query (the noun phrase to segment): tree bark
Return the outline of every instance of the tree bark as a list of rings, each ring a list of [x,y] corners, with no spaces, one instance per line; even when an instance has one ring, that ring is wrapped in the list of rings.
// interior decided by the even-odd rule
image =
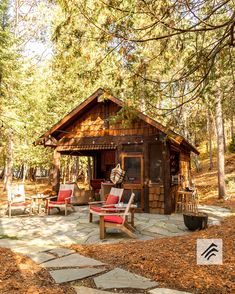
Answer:
[[[233,140],[234,134],[234,125],[233,112],[231,115],[231,126],[230,124],[231,132],[231,142]]]
[[[227,150],[226,143],[226,136],[225,125],[225,121],[223,118],[223,134],[224,148],[224,152],[228,151]]]
[[[4,179],[4,186],[3,190],[5,191],[8,190],[8,187],[11,186],[12,182],[13,174],[13,137],[12,130],[9,129],[8,131],[8,135],[7,139],[8,141],[7,148],[6,161]]]
[[[24,162],[23,167],[23,173],[22,182],[24,183],[27,177],[28,169],[27,163],[26,165]]]
[[[213,166],[212,153],[212,135],[211,130],[212,126],[211,121],[211,117],[209,111],[208,112],[207,117],[207,121],[208,135],[208,139],[209,155],[209,170],[212,170]]]
[[[91,190],[90,181],[92,178],[92,170],[91,161],[91,157],[88,157],[88,164],[87,177],[87,181],[89,186],[89,190],[90,188]]]
[[[58,193],[59,189],[60,181],[60,160],[61,156],[59,152],[55,149],[54,152],[53,170],[52,189],[52,190]]]
[[[215,108],[216,112],[216,122],[217,142],[217,151],[218,171],[218,198],[220,199],[224,199],[225,195],[225,169],[224,148],[224,138],[223,117],[222,110],[221,97],[221,93],[219,89],[217,93]]]

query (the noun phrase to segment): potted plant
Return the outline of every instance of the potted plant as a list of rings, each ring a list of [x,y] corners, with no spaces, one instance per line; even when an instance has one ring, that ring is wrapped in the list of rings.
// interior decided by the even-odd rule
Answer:
[[[183,212],[184,223],[187,228],[192,231],[199,230],[207,228],[208,218],[208,214],[201,212],[185,212],[184,214]]]

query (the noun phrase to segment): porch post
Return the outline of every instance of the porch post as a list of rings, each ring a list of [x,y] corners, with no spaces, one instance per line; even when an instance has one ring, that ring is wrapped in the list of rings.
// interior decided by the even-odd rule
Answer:
[[[52,188],[53,192],[54,190],[57,194],[59,190],[60,180],[60,160],[61,156],[60,152],[57,151],[57,149],[54,150],[53,159],[53,167]]]

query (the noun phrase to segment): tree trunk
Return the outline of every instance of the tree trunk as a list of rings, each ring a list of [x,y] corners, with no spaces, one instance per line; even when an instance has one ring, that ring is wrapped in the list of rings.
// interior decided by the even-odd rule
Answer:
[[[234,123],[233,114],[231,114],[231,126],[230,124],[231,132],[231,142],[233,140],[234,134]]]
[[[74,178],[74,181],[77,181],[78,180],[79,168],[79,157],[76,157],[75,162]]]
[[[221,98],[221,94],[219,89],[217,93],[215,108],[216,110],[216,122],[217,142],[217,151],[218,171],[218,198],[220,199],[224,199],[225,195],[225,169],[224,148],[224,137],[223,118],[222,109]]]
[[[8,138],[7,136],[8,142],[7,147],[6,162],[5,169],[4,182],[4,186],[3,190],[5,191],[7,190],[10,185],[11,187],[13,175],[12,173],[13,171],[13,135],[11,130],[8,130]]]
[[[208,139],[209,155],[209,170],[212,170],[213,166],[212,153],[212,135],[211,130],[212,126],[211,123],[211,119],[209,111],[208,112],[207,117],[207,121],[208,135]]]
[[[60,182],[60,157],[61,157],[60,153],[56,150],[54,150],[54,155],[53,170],[53,174],[52,187],[53,191],[57,192],[58,194]]]
[[[29,180],[31,181],[35,181],[35,173],[36,169],[32,167],[30,167],[29,170]]]
[[[198,155],[194,154],[192,154],[192,161],[194,162],[196,169],[197,173],[201,171],[201,164],[198,158]]]
[[[91,157],[88,157],[88,169],[87,176],[88,174],[87,180],[89,187],[89,189],[91,189],[90,185],[90,181],[92,178],[92,172],[91,161]]]
[[[24,183],[26,178],[27,178],[28,169],[27,164],[23,164],[23,173],[22,182]]]
[[[226,136],[225,125],[225,121],[223,118],[223,134],[224,148],[224,154],[227,150],[226,147]]]
[[[4,167],[0,173],[0,179],[3,179],[4,178],[5,170],[5,165]]]

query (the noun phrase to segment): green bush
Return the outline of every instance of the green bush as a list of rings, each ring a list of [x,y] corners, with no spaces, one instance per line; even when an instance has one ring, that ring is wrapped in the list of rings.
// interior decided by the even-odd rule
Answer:
[[[235,135],[234,135],[230,144],[229,145],[229,150],[230,152],[235,153]]]

